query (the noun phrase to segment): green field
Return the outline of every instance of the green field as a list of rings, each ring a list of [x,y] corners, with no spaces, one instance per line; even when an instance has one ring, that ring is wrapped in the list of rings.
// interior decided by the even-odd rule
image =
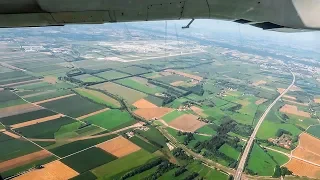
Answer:
[[[15,115],[7,117],[0,118],[0,122],[4,124],[5,125],[12,125],[37,119],[49,116],[52,116],[56,114],[56,113],[53,112],[45,109],[42,109],[40,110],[29,112],[22,114]]]
[[[84,149],[98,144],[111,139],[117,136],[118,135],[111,135],[107,136],[84,140],[77,141],[54,148],[48,150],[50,151],[57,155],[61,157],[63,157],[73,153]]]
[[[54,98],[67,95],[70,94],[72,94],[72,92],[68,90],[59,90],[55,91],[50,91],[47,93],[34,96],[27,95],[29,96],[25,97],[24,97],[27,101],[34,102],[42,101],[45,100]]]
[[[75,91],[80,94],[80,95],[90,99],[99,104],[103,104],[109,107],[114,108],[120,108],[121,106],[121,105],[118,101],[107,95],[98,91],[97,91],[86,89],[76,88]]]
[[[149,130],[146,131],[142,130],[136,130],[136,134],[137,133],[141,136],[145,138],[149,141],[153,143],[154,143],[158,144],[164,147],[166,146],[167,140],[155,127],[149,126],[148,125],[149,129]]]
[[[257,138],[264,139],[273,138],[275,137],[278,130],[279,129],[283,129],[290,132],[293,136],[295,136],[299,135],[302,131],[295,126],[291,124],[276,123],[271,121],[265,120],[262,124],[257,134]]]
[[[274,172],[274,169],[277,164],[274,161],[259,145],[255,144],[254,144],[249,157],[248,164],[247,168],[251,170],[261,176],[272,176]]]
[[[87,74],[83,74],[85,75],[74,76],[73,78],[80,80],[83,82],[99,82],[103,81],[103,79]]]
[[[81,174],[75,177],[70,179],[71,180],[96,180],[97,178],[92,172],[88,171],[86,172]]]
[[[134,75],[137,74],[147,73],[151,71],[152,70],[150,70],[143,68],[135,66],[130,66],[128,67],[119,69],[120,71]]]
[[[156,78],[155,79],[155,80],[160,81],[166,84],[168,84],[178,81],[187,81],[191,79],[188,78],[183,76],[179,76],[179,75],[174,74],[172,75],[164,76]]]
[[[19,97],[12,92],[8,90],[2,90],[4,91],[0,91],[0,102],[1,104],[3,103],[7,103],[5,102],[10,101],[20,99]]]
[[[0,133],[0,147],[3,147],[1,148],[0,149],[0,163],[8,160],[32,153],[38,151],[42,150],[37,146],[28,141],[23,141],[16,139],[10,137],[2,133]]]
[[[100,110],[104,108],[102,105],[96,104],[87,100],[80,96],[77,95],[69,97],[41,104],[41,106],[57,111],[57,112],[65,114],[75,118]]]
[[[70,138],[78,136],[78,133],[74,132],[78,130],[78,128],[84,123],[82,123],[78,121],[65,125],[61,126],[54,134],[55,139],[59,139]]]
[[[55,133],[63,126],[72,123],[76,122],[76,121],[70,118],[66,117],[62,117],[55,120],[48,121],[40,123],[35,124],[33,125],[20,128],[16,129],[15,130],[20,133],[24,136],[30,138],[50,139],[54,139],[55,137]]]
[[[126,79],[117,80],[116,82],[121,84],[122,85],[132,88],[145,93],[150,94],[154,94],[159,93],[167,91],[166,90],[160,87],[159,87],[152,85],[146,85],[142,83],[140,83],[130,78],[126,78]]]
[[[143,149],[151,153],[153,153],[159,149],[159,148],[153,145],[148,142],[147,142],[136,136],[135,136],[131,138],[129,138],[129,140]]]
[[[169,123],[175,119],[179,117],[184,114],[186,113],[183,111],[182,111],[175,110],[167,114],[160,119],[163,119],[165,122]]]
[[[110,154],[99,148],[94,147],[76,154],[63,159],[61,161],[76,171],[80,173],[83,173],[90,170],[114,160],[118,158]]]
[[[188,171],[192,172],[196,172],[197,173],[202,177],[205,179],[212,180],[226,180],[230,177],[229,176],[217,170],[206,166],[201,163],[197,162],[193,162],[193,163],[188,165],[187,167]]]
[[[267,152],[272,158],[273,156],[273,158],[278,165],[280,166],[288,162],[289,161],[289,157],[286,156],[282,154],[271,150],[267,150]]]
[[[12,106],[21,105],[21,104],[25,104],[27,103],[23,100],[21,99],[14,99],[16,100],[4,101],[6,102],[1,102],[0,107],[0,108],[4,108]]]
[[[150,153],[144,150],[140,150],[138,151],[133,153],[119,159],[113,161],[109,163],[96,168],[91,171],[97,176],[97,177],[105,179],[118,179],[124,174],[128,171],[134,168],[144,164],[152,159],[156,157],[156,155]]]
[[[0,85],[5,86],[14,86],[14,84],[12,83],[17,83],[21,82],[21,83],[25,81],[28,81],[38,79],[37,77],[29,76],[25,76],[27,77],[13,78],[15,79],[0,80]],[[13,85],[9,85],[12,84],[13,84]]]
[[[217,133],[210,125],[206,125],[202,127],[201,128],[196,130],[197,133],[207,134],[212,135],[216,135]]]
[[[133,119],[128,112],[119,110],[117,109],[111,109],[95,115],[94,115],[84,119],[84,121],[94,124],[109,130],[114,130],[116,129],[123,124],[133,121]]]
[[[320,138],[320,125],[315,125],[317,126],[310,126],[307,130],[308,133],[318,138]]]
[[[241,153],[229,145],[227,144],[222,145],[219,149],[219,151],[232,158],[236,160],[237,160],[240,154]]]
[[[97,89],[98,89],[109,92],[110,93],[116,95],[120,98],[124,99],[127,103],[132,104],[138,100],[142,98],[146,97],[148,96],[144,93],[128,88],[111,82],[106,82],[108,83],[98,84],[90,87]]]
[[[28,75],[27,74],[21,71],[14,71],[10,72],[0,73],[0,79],[6,79],[4,80],[11,79],[20,77],[24,77]]]
[[[117,71],[111,70],[110,71],[106,71],[101,73],[95,74],[95,75],[103,78],[107,80],[111,80],[115,79],[122,78],[129,76],[128,74],[121,73]]]
[[[164,101],[162,98],[150,95],[148,95],[148,96],[144,98],[146,100],[152,103],[153,104],[154,104],[160,107],[161,106],[163,105],[163,101]]]

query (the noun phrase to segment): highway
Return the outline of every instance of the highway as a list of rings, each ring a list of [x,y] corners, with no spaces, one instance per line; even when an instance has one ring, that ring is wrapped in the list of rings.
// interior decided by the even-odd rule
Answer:
[[[238,167],[234,176],[234,180],[241,180],[243,171],[245,167],[246,161],[250,151],[256,135],[259,129],[265,118],[269,112],[272,108],[283,95],[285,95],[294,84],[295,82],[295,76],[291,70],[290,71],[293,77],[292,83],[288,86],[288,88],[279,95],[268,107],[259,120],[252,133],[248,141],[244,151],[241,157],[239,162]]]

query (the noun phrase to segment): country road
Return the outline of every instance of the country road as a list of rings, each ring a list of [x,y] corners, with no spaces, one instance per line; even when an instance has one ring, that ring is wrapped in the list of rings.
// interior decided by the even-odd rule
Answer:
[[[240,159],[237,170],[234,177],[235,180],[241,180],[243,171],[244,170],[247,159],[256,135],[259,129],[265,118],[269,112],[272,108],[283,95],[285,95],[294,84],[295,82],[295,76],[291,70],[290,71],[293,77],[292,83],[288,86],[288,88],[279,95],[268,107],[259,120],[255,128],[248,141],[244,151]]]

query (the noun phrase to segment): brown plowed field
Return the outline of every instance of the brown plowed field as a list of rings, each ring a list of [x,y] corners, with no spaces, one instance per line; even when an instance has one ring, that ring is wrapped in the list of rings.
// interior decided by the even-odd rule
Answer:
[[[151,120],[156,117],[156,118],[160,119],[159,118],[172,111],[174,110],[170,108],[160,107],[159,107],[157,108],[140,109],[139,109],[133,112],[136,114],[139,116],[140,116],[147,120]]]
[[[62,96],[54,98],[41,101],[35,102],[33,103],[36,104],[40,104],[48,102],[57,100],[69,97],[76,95],[77,94],[70,94],[68,95]]]
[[[309,118],[311,117],[309,113],[307,112],[302,111],[298,110],[297,106],[296,106],[285,104],[280,110],[280,112],[285,113],[291,114],[295,115]]]
[[[294,150],[292,155],[299,158],[303,159],[307,161],[309,161],[316,164],[320,164],[320,156],[303,148],[299,146]]]
[[[137,101],[132,104],[134,106],[138,108],[155,108],[159,107],[154,104],[144,99],[141,99]]]
[[[283,98],[291,99],[292,100],[296,100],[296,98],[292,96],[286,95],[284,95]]]
[[[56,84],[58,80],[56,77],[52,76],[45,76],[43,80],[46,82],[50,83],[51,84]]]
[[[301,88],[296,86],[297,85],[293,85],[290,89],[290,91],[302,91],[302,89]]]
[[[193,132],[205,125],[206,125],[206,123],[201,121],[197,120],[198,117],[194,115],[190,114],[185,114],[181,116],[180,116],[169,123],[169,125],[178,129],[180,129],[187,132]]]
[[[168,69],[166,70],[165,71],[165,72],[169,72],[181,75],[185,77],[186,77],[200,81],[203,79],[202,77],[186,73],[178,71],[172,69]]]
[[[27,164],[28,164],[35,161],[43,159],[47,157],[51,156],[51,153],[46,150],[43,150],[29,154],[16,158],[6,161],[0,163],[0,172],[4,172],[11,169]]]
[[[112,154],[117,157],[122,157],[137,151],[141,149],[141,148],[125,138],[124,138],[121,136],[120,136],[110,140],[96,146],[107,152]]]
[[[40,79],[33,79],[35,80],[31,80],[19,82],[13,83],[2,85],[3,86],[15,86],[29,83],[33,83],[43,81]]]
[[[25,113],[38,110],[42,109],[41,107],[33,105],[34,104],[21,104],[23,105],[18,105],[4,108],[0,109],[0,118],[1,118],[14,115]]]
[[[65,180],[70,179],[80,174],[66,165],[59,161],[55,161],[44,165],[44,169],[38,169],[22,175],[15,178],[17,180]]]
[[[3,134],[5,134],[13,138],[18,139],[20,138],[20,136],[8,131],[4,131]]]
[[[283,88],[277,88],[277,90],[280,94],[286,90]]]
[[[200,108],[196,106],[192,106],[190,107],[192,111],[193,111],[199,115],[203,117],[207,117],[208,115],[207,116],[204,112],[203,114],[203,109]]]
[[[267,101],[267,99],[262,98],[258,100],[254,103],[257,105],[263,104],[263,103]]]
[[[316,103],[320,103],[320,98],[315,98],[314,101]]]
[[[109,108],[106,108],[92,113],[76,118],[79,120],[81,120],[94,115],[101,113],[105,111],[109,110]]]
[[[29,126],[40,123],[53,120],[57,119],[64,116],[63,114],[59,114],[55,115],[46,117],[33,120],[17,124],[11,125],[11,128],[16,129],[14,128],[19,128]]]
[[[311,152],[320,156],[320,141],[319,139],[312,136],[306,133],[302,133],[299,137],[299,147],[303,148],[303,149]]]
[[[307,177],[319,179],[320,177],[320,167],[313,165],[297,159],[293,158],[286,164],[286,166],[289,170],[293,172],[294,175],[303,176],[307,176]]]
[[[259,80],[261,81],[257,81],[252,84],[252,85],[257,86],[266,84],[267,82],[263,80]]]

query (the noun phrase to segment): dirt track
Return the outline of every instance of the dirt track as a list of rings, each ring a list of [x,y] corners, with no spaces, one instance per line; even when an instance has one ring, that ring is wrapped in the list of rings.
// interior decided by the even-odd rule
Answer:
[[[64,116],[63,114],[59,114],[55,115],[46,117],[33,120],[32,120],[25,122],[17,124],[16,124],[9,126],[13,129],[29,126],[40,123],[53,120],[60,118]]]
[[[76,95],[77,94],[68,94],[70,95],[61,96],[54,98],[49,99],[41,101],[35,102],[32,104],[36,104],[36,105],[48,102],[57,100],[69,97]]]

